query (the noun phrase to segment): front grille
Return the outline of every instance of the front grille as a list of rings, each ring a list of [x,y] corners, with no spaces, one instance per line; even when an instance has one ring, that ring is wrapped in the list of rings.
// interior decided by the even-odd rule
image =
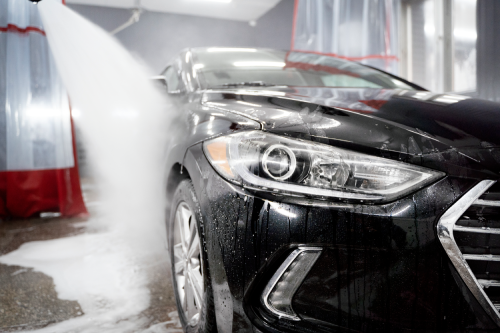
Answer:
[[[453,234],[456,242],[464,258],[468,264],[477,281],[497,310],[500,309],[500,183],[496,183],[478,198],[472,204],[462,215],[455,225]]]
[[[490,180],[486,180],[481,182],[456,202],[440,219],[437,226],[439,238],[446,252],[469,289],[486,311],[499,326],[500,324],[500,197],[500,184]]]

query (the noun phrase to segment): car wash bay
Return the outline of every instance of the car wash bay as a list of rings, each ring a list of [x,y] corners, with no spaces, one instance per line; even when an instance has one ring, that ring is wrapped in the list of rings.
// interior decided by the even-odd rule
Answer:
[[[181,332],[172,285],[169,260],[163,242],[153,237],[150,247],[137,239],[150,240],[137,226],[148,226],[140,217],[149,217],[151,210],[136,209],[131,216],[140,216],[132,221],[116,212],[125,208],[108,197],[114,191],[100,187],[108,182],[101,175],[117,174],[112,183],[126,182],[128,176],[119,175],[120,165],[107,169],[91,160],[97,156],[105,160],[106,152],[92,153],[100,146],[84,135],[88,120],[100,123],[99,118],[88,119],[83,104],[77,105],[58,74],[56,62],[52,57],[44,25],[34,5],[28,2],[15,8],[12,1],[0,0],[0,90],[0,331],[81,332]],[[453,20],[443,13],[447,0],[439,7],[432,1],[390,1],[379,32],[374,30],[367,14],[376,9],[366,6],[350,6],[347,0],[314,2],[305,0],[246,1],[238,0],[223,2],[200,0],[198,5],[166,5],[159,1],[124,1],[119,4],[106,0],[96,0],[90,5],[84,1],[66,0],[66,6],[105,31],[110,32],[137,61],[148,68],[148,75],[161,72],[169,60],[181,50],[190,47],[263,47],[329,54],[361,62],[403,77],[433,91],[450,92],[499,101],[497,58],[493,47],[498,41],[495,16],[500,10],[495,1],[456,1]],[[478,15],[472,19],[467,14],[471,2]],[[383,36],[383,42],[374,42],[376,33]],[[349,40],[363,40],[358,46]],[[345,31],[359,34],[351,38]]]

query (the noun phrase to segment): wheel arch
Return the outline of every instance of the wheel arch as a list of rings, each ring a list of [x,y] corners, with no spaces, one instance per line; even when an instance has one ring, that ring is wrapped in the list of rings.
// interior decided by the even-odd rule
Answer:
[[[187,179],[191,179],[190,175],[188,170],[179,163],[174,163],[169,171],[167,176],[166,187],[167,208],[166,215],[167,217],[170,216],[171,210],[170,204],[172,201],[176,190],[178,186],[183,180]]]

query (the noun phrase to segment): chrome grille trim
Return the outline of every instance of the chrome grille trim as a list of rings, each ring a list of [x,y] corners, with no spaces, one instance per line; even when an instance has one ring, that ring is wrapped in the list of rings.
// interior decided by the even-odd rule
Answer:
[[[454,231],[465,232],[477,233],[496,234],[500,234],[500,228],[496,228],[480,227],[482,228],[474,227],[466,227],[458,225],[454,225]]]
[[[498,201],[494,201],[478,199],[472,204],[474,205],[489,206],[496,207],[500,207],[500,202]]]
[[[482,286],[475,277],[455,241],[453,233],[456,223],[463,214],[470,206],[479,202],[478,198],[492,186],[497,181],[491,180],[483,180],[465,194],[442,215],[437,224],[437,235],[445,251],[456,269],[471,292],[491,318],[500,326],[500,317],[499,308],[500,304],[493,304],[484,291]]]
[[[491,280],[479,279],[477,280],[480,285],[485,288],[492,287],[500,287],[500,281],[496,280]]]
[[[500,255],[495,255],[487,254],[483,255],[475,254],[463,254],[463,258],[466,260],[486,261],[500,261]]]

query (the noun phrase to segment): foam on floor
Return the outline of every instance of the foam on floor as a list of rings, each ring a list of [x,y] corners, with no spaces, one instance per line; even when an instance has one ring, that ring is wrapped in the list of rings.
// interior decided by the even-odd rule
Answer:
[[[0,263],[33,268],[53,278],[56,290],[60,299],[79,301],[84,315],[40,330],[38,332],[117,332],[137,331],[147,323],[136,316],[149,307],[149,296],[148,281],[146,274],[137,263],[133,250],[118,234],[111,232],[84,234],[76,236],[46,241],[38,241],[23,244],[19,249],[1,257]]]

